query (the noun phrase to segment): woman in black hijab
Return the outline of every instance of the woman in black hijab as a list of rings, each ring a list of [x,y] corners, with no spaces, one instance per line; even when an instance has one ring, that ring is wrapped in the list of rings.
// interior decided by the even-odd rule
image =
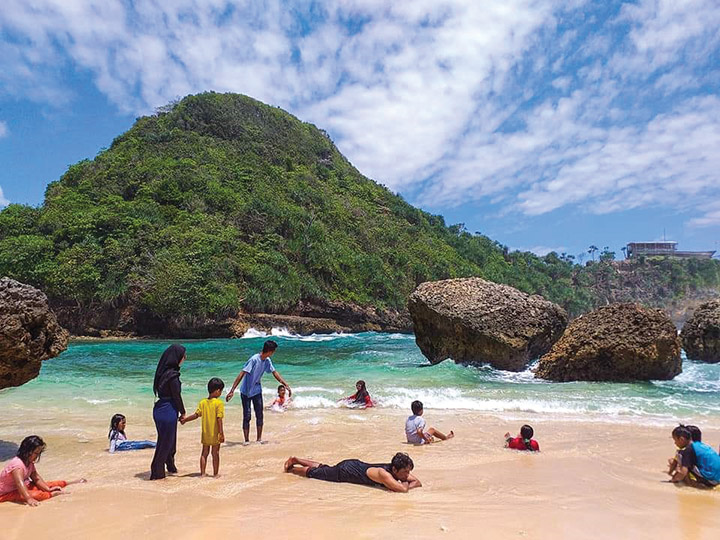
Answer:
[[[170,474],[177,472],[174,461],[176,450],[177,428],[178,416],[182,422],[185,416],[185,410],[181,395],[180,366],[185,359],[185,348],[179,345],[173,344],[165,350],[160,359],[156,370],[153,387],[155,395],[159,398],[154,405],[153,416],[158,434],[157,443],[151,467],[151,480],[166,478],[165,467]]]

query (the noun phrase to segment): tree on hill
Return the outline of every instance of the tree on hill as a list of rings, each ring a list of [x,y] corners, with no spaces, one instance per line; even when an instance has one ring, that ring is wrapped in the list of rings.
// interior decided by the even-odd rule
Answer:
[[[189,96],[141,119],[94,158],[71,165],[62,177],[48,186],[43,204],[37,208],[12,204],[0,212],[0,273],[42,288],[55,303],[68,303],[86,310],[132,306],[164,319],[222,318],[239,310],[278,313],[290,312],[301,301],[342,301],[381,308],[403,309],[412,290],[423,281],[465,276],[479,276],[547,297],[577,315],[592,308],[601,298],[593,289],[594,280],[568,256],[539,257],[527,252],[515,252],[481,234],[470,234],[462,224],[447,227],[443,218],[418,209],[361,174],[340,153],[325,132],[282,111],[242,95],[210,93]]]

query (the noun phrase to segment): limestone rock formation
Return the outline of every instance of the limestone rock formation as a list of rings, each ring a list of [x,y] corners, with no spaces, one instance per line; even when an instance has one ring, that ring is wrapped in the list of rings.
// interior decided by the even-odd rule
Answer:
[[[69,337],[68,332],[59,325],[54,313],[50,310],[47,297],[40,291],[32,287],[8,278],[1,278],[0,283],[0,388],[22,385],[38,375],[42,361],[56,356],[66,349]]]
[[[528,295],[510,286],[498,284],[478,278],[462,278],[422,283],[410,296],[408,306],[413,322],[416,342],[424,355],[434,364],[451,357],[457,363],[487,363],[499,369],[521,371],[530,360],[546,353],[562,334],[567,324],[567,314],[562,308],[536,295]]]
[[[541,357],[535,376],[556,381],[605,381],[670,380],[682,371],[679,339],[676,328],[668,315],[663,310],[647,308],[633,303],[610,304],[573,320],[560,340],[554,345],[549,353]]]
[[[720,300],[714,300],[700,305],[684,325],[680,334],[683,348],[690,359],[713,363],[720,363]]]

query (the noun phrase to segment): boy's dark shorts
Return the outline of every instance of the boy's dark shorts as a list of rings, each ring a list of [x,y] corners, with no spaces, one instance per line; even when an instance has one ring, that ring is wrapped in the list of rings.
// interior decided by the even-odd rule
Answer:
[[[339,477],[339,469],[337,466],[319,465],[321,466],[309,468],[306,473],[306,476],[309,478],[333,482],[340,482]]]

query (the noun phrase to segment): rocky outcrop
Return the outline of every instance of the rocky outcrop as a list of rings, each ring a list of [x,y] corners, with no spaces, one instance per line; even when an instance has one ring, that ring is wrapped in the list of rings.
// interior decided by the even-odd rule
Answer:
[[[688,358],[705,362],[716,363],[720,362],[720,299],[701,304],[683,327],[680,335],[683,348]]]
[[[572,321],[562,337],[552,348],[549,353],[541,357],[535,376],[556,381],[608,381],[667,380],[673,378],[682,371],[680,351],[680,342],[675,326],[667,314],[659,309],[646,308],[637,304],[625,303],[605,306]]]
[[[69,336],[68,332],[59,325],[55,315],[49,308],[47,297],[40,291],[32,287],[8,278],[1,278],[0,283],[0,388],[19,386],[36,377],[39,373],[42,361],[56,356],[66,349]]]
[[[147,311],[131,305],[114,308],[87,307],[65,304],[58,304],[53,306],[61,323],[75,336],[102,338],[156,337],[189,338],[225,338],[240,337],[250,328],[266,331],[278,327],[287,328],[290,332],[300,334],[377,331],[382,332],[411,332],[412,324],[409,313],[361,306],[346,302],[302,301],[294,308],[283,314],[271,314],[240,312],[224,318],[163,319],[153,315]]]
[[[434,364],[451,357],[457,363],[487,363],[499,369],[518,371],[523,370],[529,361],[547,352],[561,335],[567,324],[567,314],[562,308],[536,295],[528,295],[510,286],[498,284],[478,278],[464,278],[422,283],[411,295],[408,304],[417,344],[425,356]]]

